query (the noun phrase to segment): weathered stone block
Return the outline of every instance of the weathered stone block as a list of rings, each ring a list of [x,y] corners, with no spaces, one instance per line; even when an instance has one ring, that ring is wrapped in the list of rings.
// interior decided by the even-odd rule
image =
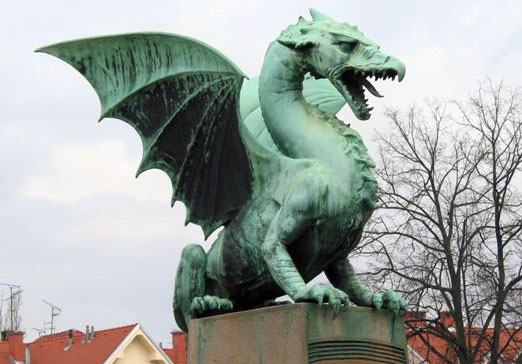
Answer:
[[[191,320],[189,325],[188,348],[188,364],[371,364],[406,364],[406,342],[403,319],[393,317],[387,310],[379,311],[370,308],[352,307],[333,319],[333,311],[330,307],[314,304],[303,303],[283,305]]]

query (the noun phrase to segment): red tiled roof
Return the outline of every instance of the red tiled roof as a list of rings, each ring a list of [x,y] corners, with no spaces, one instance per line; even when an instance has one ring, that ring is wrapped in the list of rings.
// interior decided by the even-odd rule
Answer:
[[[63,332],[51,335],[41,337],[28,345],[31,353],[31,364],[101,364],[110,356],[127,336],[138,324],[135,324],[126,326],[104,330],[96,331],[94,339],[87,343],[83,342],[85,335],[82,331],[73,330],[73,344],[69,349],[64,350],[68,343],[68,332]],[[0,360],[0,364],[3,364]]]
[[[431,364],[444,364],[445,362],[441,357],[434,353],[434,349],[453,362],[457,362],[457,357],[452,347],[444,340],[434,335],[426,334],[421,334],[408,338],[408,346],[416,352],[421,358],[426,360]],[[502,354],[503,363],[511,363],[515,362],[518,356],[522,354],[522,332],[514,332],[513,330],[505,329],[500,333],[500,349],[504,348],[508,344]],[[481,348],[475,361],[479,363],[489,354],[490,350],[488,340],[484,340]],[[471,339],[472,347],[477,345],[481,329],[473,329]],[[487,329],[486,334],[490,339],[493,334],[493,329]]]
[[[163,348],[163,350],[168,357],[173,361],[174,361],[174,357],[175,351],[173,348]],[[0,364],[2,364],[1,362]]]
[[[448,345],[447,341],[443,340],[438,337],[434,335],[426,334],[419,334],[408,339],[408,346],[412,349],[424,360],[432,364],[445,364],[445,361],[436,354],[436,352],[440,353],[449,360],[455,363],[455,356],[453,352]]]

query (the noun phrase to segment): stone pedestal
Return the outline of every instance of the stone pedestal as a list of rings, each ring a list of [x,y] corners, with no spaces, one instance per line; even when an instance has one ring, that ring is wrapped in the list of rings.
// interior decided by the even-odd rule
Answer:
[[[283,305],[192,320],[190,320],[188,342],[188,364],[378,364],[406,364],[406,342],[403,318],[395,318],[385,310],[378,312],[370,308],[351,307],[333,320],[333,310],[327,306],[308,303]]]

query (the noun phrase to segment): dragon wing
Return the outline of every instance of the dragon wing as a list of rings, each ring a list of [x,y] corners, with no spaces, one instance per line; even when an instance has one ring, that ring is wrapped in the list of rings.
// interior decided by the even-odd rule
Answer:
[[[246,150],[240,138],[238,100],[244,75],[232,62],[212,48],[196,40],[173,34],[151,33],[139,33],[82,39],[48,46],[37,50],[57,57],[73,66],[92,84],[101,102],[101,119],[108,117],[118,118],[130,124],[140,135],[143,146],[143,157],[136,175],[153,168],[161,169],[169,176],[173,187],[172,205],[177,200],[183,201],[187,209],[186,223],[192,222],[201,226],[206,238],[217,228],[232,219],[249,198],[252,192],[252,173]]]

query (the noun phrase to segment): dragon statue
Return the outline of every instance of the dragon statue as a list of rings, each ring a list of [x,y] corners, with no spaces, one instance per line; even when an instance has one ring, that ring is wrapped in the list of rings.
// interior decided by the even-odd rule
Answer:
[[[389,309],[398,315],[406,309],[407,303],[392,291],[374,294],[359,281],[347,257],[360,241],[364,225],[371,215],[377,200],[377,185],[372,173],[373,163],[359,134],[334,116],[346,102],[359,120],[369,120],[372,108],[368,106],[365,89],[375,96],[381,96],[368,79],[403,79],[406,67],[398,60],[381,52],[378,45],[353,26],[336,21],[312,8],[310,21],[300,17],[297,24],[289,26],[269,46],[259,78],[244,82],[246,76],[226,57],[202,42],[175,34],[143,33],[97,37],[55,44],[37,50],[60,58],[76,68],[94,87],[101,102],[101,116],[121,119],[136,129],[143,143],[143,156],[137,175],[151,168],[161,169],[170,177],[174,191],[172,201],[181,200],[187,208],[187,221],[201,225],[206,238],[219,227],[224,227],[207,253],[199,244],[184,247],[177,271],[173,306],[176,322],[185,332],[190,318],[234,310],[241,310],[265,306],[286,293],[294,301],[328,302],[336,312],[350,304]],[[307,285],[309,281],[324,271],[330,283]]]

